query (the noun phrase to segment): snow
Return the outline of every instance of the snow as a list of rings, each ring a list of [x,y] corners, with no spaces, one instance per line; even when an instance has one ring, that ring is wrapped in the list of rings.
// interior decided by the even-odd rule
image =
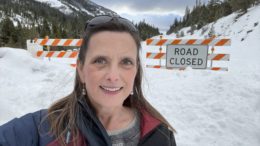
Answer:
[[[80,9],[76,7],[65,2],[60,0],[35,0],[43,3],[46,3],[50,5],[51,7],[59,9],[62,13],[67,14],[72,14],[73,12],[73,10],[71,8],[75,9],[77,11],[83,11],[89,15],[94,16],[94,14],[90,12],[83,7],[80,8]]]
[[[259,56],[260,52],[259,42],[260,36],[260,17],[257,16],[260,12],[260,5],[250,9],[248,13],[236,19],[237,12],[221,19],[215,23],[209,24],[208,27],[214,25],[216,34],[228,38],[232,38],[231,46],[227,47],[217,47],[216,51],[231,54],[231,61],[223,63],[229,68],[228,72],[201,70],[193,70],[189,68],[183,71],[145,68],[144,71],[144,91],[147,98],[169,121],[178,132],[175,134],[177,146],[260,146],[260,140],[260,60]],[[25,50],[10,48],[0,48],[0,111],[0,125],[16,117],[18,117],[26,113],[35,111],[42,108],[46,108],[57,99],[66,95],[72,91],[73,85],[73,79],[75,75],[75,69],[65,64],[60,64],[53,62],[45,61],[33,58],[31,54]],[[145,52],[149,50],[154,50],[158,51],[158,47],[147,46],[142,42],[143,51],[142,49],[143,64],[150,63],[144,59]],[[185,27],[185,38],[205,38],[201,34],[201,30],[195,31],[194,35],[190,35],[186,32],[190,29]],[[175,34],[168,36],[163,36],[165,39],[176,35]],[[249,29],[253,31],[248,33]]]
[[[70,14],[73,13],[73,9],[72,11],[71,8],[70,8],[66,5],[61,2],[62,1],[56,0],[35,0],[43,3],[46,3],[50,5],[51,7],[56,8],[57,8],[62,12],[66,14]]]

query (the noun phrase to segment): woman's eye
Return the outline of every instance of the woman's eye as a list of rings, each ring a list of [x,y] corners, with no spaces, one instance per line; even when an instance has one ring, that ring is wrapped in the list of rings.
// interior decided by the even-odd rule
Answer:
[[[99,64],[105,64],[106,62],[107,61],[103,58],[97,58],[94,62],[94,63]]]
[[[123,59],[122,62],[122,64],[127,65],[133,65],[134,64],[133,61],[132,61],[129,59]]]

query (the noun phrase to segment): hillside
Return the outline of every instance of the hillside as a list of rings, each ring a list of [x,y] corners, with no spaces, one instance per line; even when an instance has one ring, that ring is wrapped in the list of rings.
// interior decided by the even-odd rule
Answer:
[[[116,15],[116,13],[110,10],[96,4],[90,1],[82,0],[0,0],[0,46],[6,46],[21,47],[25,48],[25,40],[32,38],[49,36],[50,37],[67,38],[65,37],[75,38],[79,38],[82,34],[83,29],[86,21],[94,16],[99,15]]]
[[[44,38],[45,36],[49,36],[49,38],[80,38],[82,34],[86,21],[96,16],[101,15],[117,15],[116,13],[108,9],[98,5],[88,0],[0,0],[0,47],[4,46],[20,48],[27,48],[25,43],[27,39],[40,38]],[[136,25],[140,32],[142,40],[144,40],[154,35],[158,35],[160,30],[152,25],[148,24],[144,21],[143,21],[136,24]],[[58,47],[54,47],[53,50],[59,50],[65,48]]]
[[[82,13],[86,15],[94,16],[101,15],[115,15],[116,13],[93,2],[89,0],[34,0],[36,1],[47,4],[48,5],[52,8],[58,9],[61,12],[65,14],[70,14],[70,15],[74,13]]]

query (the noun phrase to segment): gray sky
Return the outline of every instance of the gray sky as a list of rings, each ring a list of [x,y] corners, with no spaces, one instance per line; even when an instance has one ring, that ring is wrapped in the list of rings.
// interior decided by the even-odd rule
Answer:
[[[134,21],[136,23],[140,21],[144,20],[150,24],[155,25],[153,26],[158,27],[161,31],[165,31],[169,29],[169,27],[173,22],[175,18],[176,17],[180,18],[184,15],[186,6],[188,6],[191,10],[194,5],[195,5],[196,1],[197,0],[91,0],[94,2],[98,4],[114,11],[123,17],[127,18]],[[201,0],[202,3],[205,3],[209,0]]]

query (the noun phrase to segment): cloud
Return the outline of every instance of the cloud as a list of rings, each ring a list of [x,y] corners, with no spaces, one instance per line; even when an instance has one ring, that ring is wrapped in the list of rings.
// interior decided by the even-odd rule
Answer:
[[[121,16],[126,18],[134,22],[135,23],[137,23],[141,21],[144,21],[149,24],[160,29],[161,32],[164,32],[168,30],[170,26],[173,22],[176,17],[180,19],[182,17],[173,13],[165,14],[162,15],[158,14],[148,14],[144,13],[137,15],[125,13],[122,13]]]
[[[174,11],[177,13],[182,14],[184,13],[186,6],[188,6],[191,8],[194,6],[196,1],[194,0],[149,0],[126,0],[128,1],[122,0],[91,0],[94,2],[98,4],[113,10],[117,12],[126,12],[126,10],[129,12],[141,13],[144,12],[162,12],[162,13]],[[202,3],[204,3],[208,1],[209,0],[201,0]]]
[[[170,26],[173,22],[175,18],[180,18],[184,15],[185,11],[185,8],[188,6],[191,10],[194,5],[195,5],[196,1],[197,0],[143,0],[91,0],[96,3],[98,3],[97,4],[110,9],[122,16],[137,23],[144,20],[150,24],[156,26],[154,27],[159,27],[160,31],[165,31],[169,29]],[[209,0],[201,0],[202,4],[207,2]]]

